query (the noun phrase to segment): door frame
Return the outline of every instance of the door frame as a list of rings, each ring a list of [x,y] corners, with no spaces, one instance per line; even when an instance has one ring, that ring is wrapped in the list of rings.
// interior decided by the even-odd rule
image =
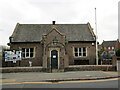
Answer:
[[[58,70],[60,65],[59,66],[60,62],[59,64],[59,50],[54,48],[53,47],[50,51],[50,69],[51,67],[51,51],[55,50],[58,51]]]

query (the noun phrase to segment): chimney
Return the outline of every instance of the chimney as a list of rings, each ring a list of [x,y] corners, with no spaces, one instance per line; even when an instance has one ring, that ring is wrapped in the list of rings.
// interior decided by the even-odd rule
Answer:
[[[55,25],[55,21],[51,21],[53,22],[53,25]]]

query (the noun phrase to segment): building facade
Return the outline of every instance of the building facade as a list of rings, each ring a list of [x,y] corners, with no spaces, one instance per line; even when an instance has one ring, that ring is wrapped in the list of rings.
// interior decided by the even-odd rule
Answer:
[[[104,39],[101,45],[101,49],[103,49],[107,51],[115,50],[116,49],[120,48],[119,42],[118,38],[117,40],[109,41],[104,41]]]
[[[104,39],[101,45],[100,50],[102,50],[103,51],[101,55],[102,57],[102,64],[112,64],[116,63],[116,50],[120,48],[119,44],[119,40],[117,39],[118,40],[104,41]]]
[[[22,52],[22,60],[18,62],[16,62],[15,66],[29,66],[29,63],[32,62],[32,66],[40,66],[47,69],[64,69],[64,68],[69,66],[70,65],[95,65],[96,61],[95,56],[96,49],[95,51],[95,41],[96,43],[95,35],[91,26],[90,23],[84,24],[55,24],[55,21],[53,21],[53,24],[19,24],[18,22],[13,33],[10,37],[10,43],[9,43],[11,51],[12,50],[21,50]]]

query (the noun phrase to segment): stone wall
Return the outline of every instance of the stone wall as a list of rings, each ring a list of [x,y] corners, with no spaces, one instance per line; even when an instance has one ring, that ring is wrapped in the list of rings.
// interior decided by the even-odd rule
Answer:
[[[8,67],[6,68],[0,68],[0,71],[3,73],[11,73],[24,72],[47,72],[48,70],[41,67]]]
[[[67,67],[65,69],[61,69],[66,72],[69,71],[116,71],[116,66],[108,65],[74,65]],[[3,73],[9,73],[24,72],[51,72],[51,70],[50,69],[46,69],[42,67],[6,67],[4,68],[0,68],[0,71]]]
[[[116,71],[116,66],[108,65],[72,65],[68,67],[66,67],[64,71]]]

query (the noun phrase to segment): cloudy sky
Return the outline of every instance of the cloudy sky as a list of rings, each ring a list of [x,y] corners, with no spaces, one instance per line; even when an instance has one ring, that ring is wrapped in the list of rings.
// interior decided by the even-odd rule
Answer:
[[[9,37],[12,33],[14,29],[17,22],[18,22],[21,24],[51,24],[53,20],[55,20],[57,24],[83,24],[89,22],[93,28],[95,33],[95,7],[97,10],[96,9],[97,17],[97,24],[98,40],[100,43],[104,40],[116,40],[118,37],[118,1],[120,0],[0,0],[0,45],[7,45],[7,44],[9,41]]]

